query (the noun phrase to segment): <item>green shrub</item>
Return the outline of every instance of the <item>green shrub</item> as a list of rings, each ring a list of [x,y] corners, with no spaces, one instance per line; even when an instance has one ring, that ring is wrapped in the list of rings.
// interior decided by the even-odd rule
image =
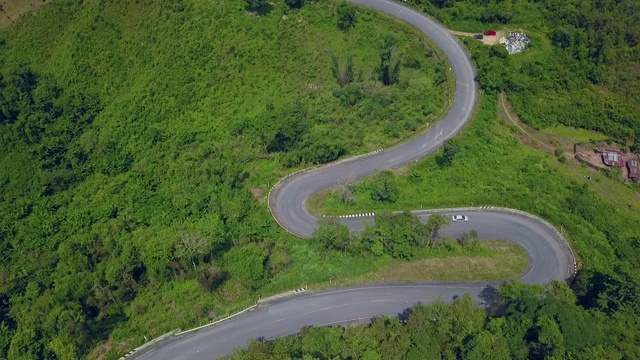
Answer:
[[[375,201],[381,202],[394,203],[398,199],[399,193],[399,189],[397,185],[396,178],[395,174],[389,170],[385,170],[377,174],[375,177],[376,180],[371,184],[371,199]]]
[[[356,10],[353,5],[348,3],[344,0],[343,0],[338,3],[337,10],[338,19],[337,24],[339,29],[345,31],[355,26],[356,20]]]

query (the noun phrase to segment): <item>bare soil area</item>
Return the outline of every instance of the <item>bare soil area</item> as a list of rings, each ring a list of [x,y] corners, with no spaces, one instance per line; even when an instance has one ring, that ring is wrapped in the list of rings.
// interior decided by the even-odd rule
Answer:
[[[488,45],[493,45],[498,44],[500,38],[504,37],[506,33],[505,31],[497,31],[496,35],[494,36],[484,36],[482,40],[480,40],[483,44]],[[460,36],[472,37],[475,35],[479,34],[483,34],[483,32],[474,33],[462,32],[450,30],[451,33],[455,35]]]
[[[40,7],[50,2],[52,0],[0,0],[0,28],[5,28],[10,26],[22,16],[36,10]]]

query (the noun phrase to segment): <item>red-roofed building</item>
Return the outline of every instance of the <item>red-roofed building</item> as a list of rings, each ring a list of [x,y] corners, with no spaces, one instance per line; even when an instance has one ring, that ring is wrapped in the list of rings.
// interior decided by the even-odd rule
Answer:
[[[612,150],[606,150],[602,152],[602,159],[605,165],[615,167],[624,167],[624,161],[622,157],[622,153],[620,151]]]
[[[640,166],[638,161],[636,160],[629,160],[631,161],[627,161],[627,165],[629,172],[629,178],[637,181],[640,180]]]

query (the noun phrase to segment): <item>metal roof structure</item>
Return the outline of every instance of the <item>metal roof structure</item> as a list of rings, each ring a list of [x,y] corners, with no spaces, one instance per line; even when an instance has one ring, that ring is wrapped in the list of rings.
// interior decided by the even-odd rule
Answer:
[[[620,151],[612,150],[605,150],[602,154],[602,159],[605,165],[610,166],[624,167],[624,161],[622,157],[622,153]]]

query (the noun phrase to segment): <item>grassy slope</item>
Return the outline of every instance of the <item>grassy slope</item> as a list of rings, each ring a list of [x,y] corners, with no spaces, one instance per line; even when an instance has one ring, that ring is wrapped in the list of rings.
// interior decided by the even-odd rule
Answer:
[[[517,277],[526,269],[529,259],[524,249],[512,243],[501,241],[483,241],[483,248],[479,251],[465,251],[461,249],[432,254],[426,253],[420,256],[416,260],[408,262],[394,261],[375,270],[360,274],[352,272],[349,277],[337,278],[332,278],[331,282],[323,282],[310,286],[312,290],[334,287],[351,286],[370,283],[401,281],[472,281],[480,279],[489,280],[503,280]]]
[[[405,54],[405,60],[415,59],[423,66],[420,72],[409,68],[403,69],[403,93],[396,89],[377,89],[381,96],[396,98],[389,111],[400,112],[407,118],[424,118],[423,114],[437,110],[444,100],[443,90],[433,87],[434,65],[425,59],[425,54],[432,54],[437,61],[438,53],[415,29],[373,12],[362,11],[356,32],[343,33],[336,28],[332,5],[312,3],[284,19],[281,6],[264,17],[246,16],[241,1],[220,4],[195,1],[180,13],[169,4],[164,6],[133,2],[100,8],[98,4],[88,3],[82,11],[63,17],[64,10],[51,9],[14,29],[6,36],[11,50],[6,67],[26,62],[37,70],[54,74],[64,85],[97,91],[108,106],[99,120],[112,131],[124,123],[142,130],[142,125],[149,125],[149,119],[173,133],[188,124],[191,131],[204,132],[212,140],[222,140],[227,134],[224,125],[264,112],[266,102],[270,101],[277,108],[302,100],[321,122],[337,125],[347,121],[356,128],[350,134],[361,135],[352,151],[362,151],[393,141],[383,129],[384,123],[358,123],[331,93],[337,86],[330,73],[331,56],[336,55],[343,61],[348,53],[354,56],[357,70],[368,79],[378,62],[377,46],[384,36],[391,34],[398,39],[397,51]],[[52,17],[58,25],[51,31]]]

